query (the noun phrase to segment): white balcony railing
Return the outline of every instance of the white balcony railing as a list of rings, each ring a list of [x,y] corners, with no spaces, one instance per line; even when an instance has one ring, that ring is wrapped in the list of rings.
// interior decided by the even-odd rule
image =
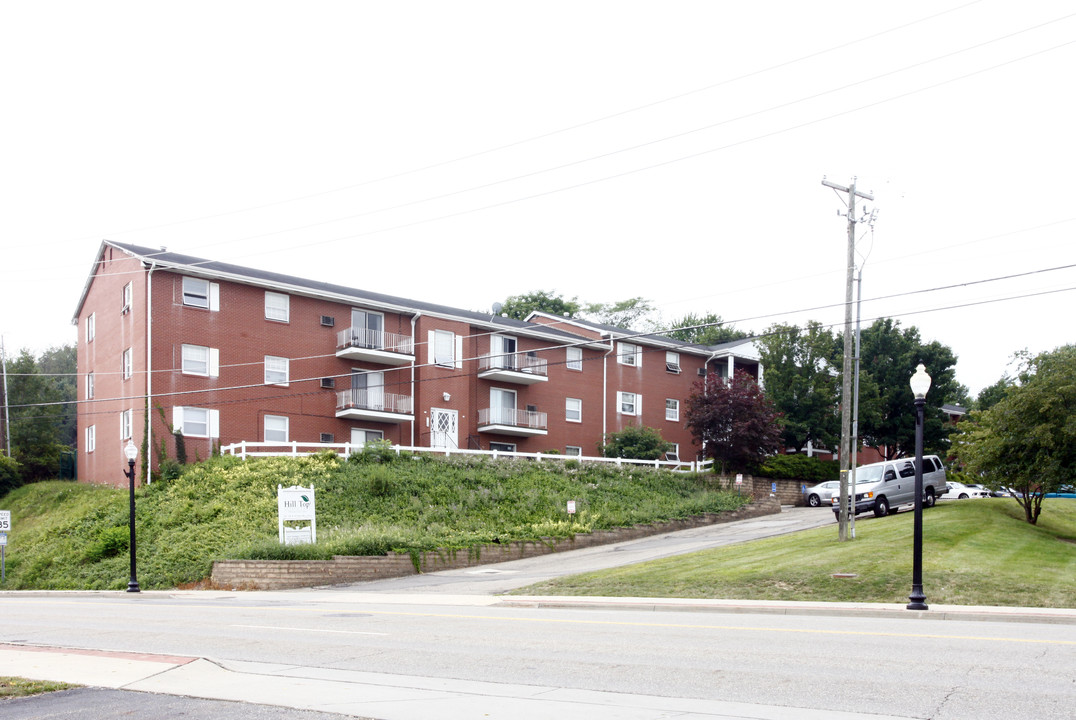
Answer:
[[[351,389],[338,392],[337,411],[348,410],[365,410],[390,413],[407,414],[412,413],[412,400],[410,396],[384,392],[382,389]]]
[[[479,373],[494,370],[502,370],[526,373],[543,376],[547,376],[547,360],[522,353],[514,353],[510,354],[491,354],[481,356],[479,360]]]
[[[349,348],[358,348],[398,353],[408,355],[413,354],[413,342],[411,337],[379,330],[372,330],[360,327],[351,327],[337,333],[337,351]]]
[[[479,413],[479,427],[495,425],[542,430],[547,430],[547,413],[543,412],[521,410],[510,408],[480,408]]]

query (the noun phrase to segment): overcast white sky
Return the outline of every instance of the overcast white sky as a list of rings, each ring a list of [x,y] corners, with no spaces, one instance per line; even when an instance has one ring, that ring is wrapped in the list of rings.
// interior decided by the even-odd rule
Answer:
[[[594,303],[644,296],[668,319],[713,311],[743,329],[760,331],[774,321],[843,323],[846,238],[843,199],[821,184],[822,177],[873,192],[879,213],[873,235],[864,228],[864,321],[889,315],[954,349],[959,380],[976,393],[1002,376],[1014,350],[1044,351],[1073,341],[1076,268],[978,284],[974,282],[1076,264],[1072,71],[1076,64],[1076,8],[1071,3],[999,0],[883,3],[601,2],[43,2],[5,3],[0,11],[3,152],[0,161],[0,329],[9,353],[75,341],[70,319],[101,239],[136,243],[475,310],[512,295],[542,288]],[[951,285],[958,288],[871,301],[884,295]]]

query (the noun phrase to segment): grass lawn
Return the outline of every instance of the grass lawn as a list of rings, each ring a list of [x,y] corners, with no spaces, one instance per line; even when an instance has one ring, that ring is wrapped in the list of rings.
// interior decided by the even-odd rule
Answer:
[[[76,686],[60,682],[33,680],[17,677],[0,676],[0,700],[8,698],[21,697],[41,694],[54,691],[69,689]]]
[[[913,513],[909,511],[885,518],[862,517],[856,520],[856,540],[839,543],[836,523],[819,529],[635,565],[544,582],[514,591],[523,594],[754,599],[906,603],[911,584]],[[928,603],[942,604],[1076,608],[1076,500],[1047,500],[1037,526],[1024,522],[1022,510],[1014,500],[999,498],[942,503],[924,512],[924,588]],[[837,579],[836,574],[855,575]]]

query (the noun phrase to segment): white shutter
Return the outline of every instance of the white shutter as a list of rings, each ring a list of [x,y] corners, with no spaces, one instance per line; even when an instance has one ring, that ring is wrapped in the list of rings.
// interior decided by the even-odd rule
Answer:
[[[173,429],[172,427],[173,433],[181,433],[182,429],[184,409],[182,406],[174,406],[173,411],[173,423],[172,421]]]
[[[208,375],[211,377],[219,377],[219,349],[215,348],[209,348],[208,353],[209,354],[208,361]]]
[[[219,284],[210,282],[209,285],[209,309],[212,311],[219,311],[220,307]]]
[[[436,337],[435,330],[428,331],[427,352],[427,365],[435,365],[436,349],[435,350]]]
[[[636,397],[636,415],[641,418],[642,414],[642,395],[637,393],[635,397]]]
[[[462,336],[457,335],[455,338],[455,350],[454,354],[455,366],[457,368],[462,368],[463,340]]]
[[[208,412],[208,419],[209,423],[208,433],[210,438],[219,438],[219,410],[211,409]]]

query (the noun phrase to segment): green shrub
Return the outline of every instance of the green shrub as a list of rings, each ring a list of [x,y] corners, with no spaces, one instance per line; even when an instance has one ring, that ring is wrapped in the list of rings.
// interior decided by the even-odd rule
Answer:
[[[386,440],[373,440],[365,443],[361,450],[353,451],[347,461],[354,463],[387,463],[397,460],[397,456],[395,451],[391,442]]]
[[[22,484],[20,465],[17,461],[6,455],[0,455],[0,497],[18,487]]]
[[[383,497],[389,495],[392,491],[392,483],[393,477],[391,469],[381,466],[374,466],[369,469],[366,474],[368,493],[374,497]]]
[[[129,526],[116,526],[105,528],[98,533],[96,539],[86,548],[83,558],[85,562],[93,563],[116,556],[127,551],[129,546],[130,530]]]
[[[758,472],[761,476],[776,479],[792,479],[815,483],[839,479],[840,464],[837,460],[823,460],[801,454],[786,454],[768,457],[760,466]]]
[[[649,460],[659,460],[673,445],[662,438],[659,431],[651,427],[630,425],[622,430],[604,434],[605,444],[599,444],[599,450],[604,457]]]

